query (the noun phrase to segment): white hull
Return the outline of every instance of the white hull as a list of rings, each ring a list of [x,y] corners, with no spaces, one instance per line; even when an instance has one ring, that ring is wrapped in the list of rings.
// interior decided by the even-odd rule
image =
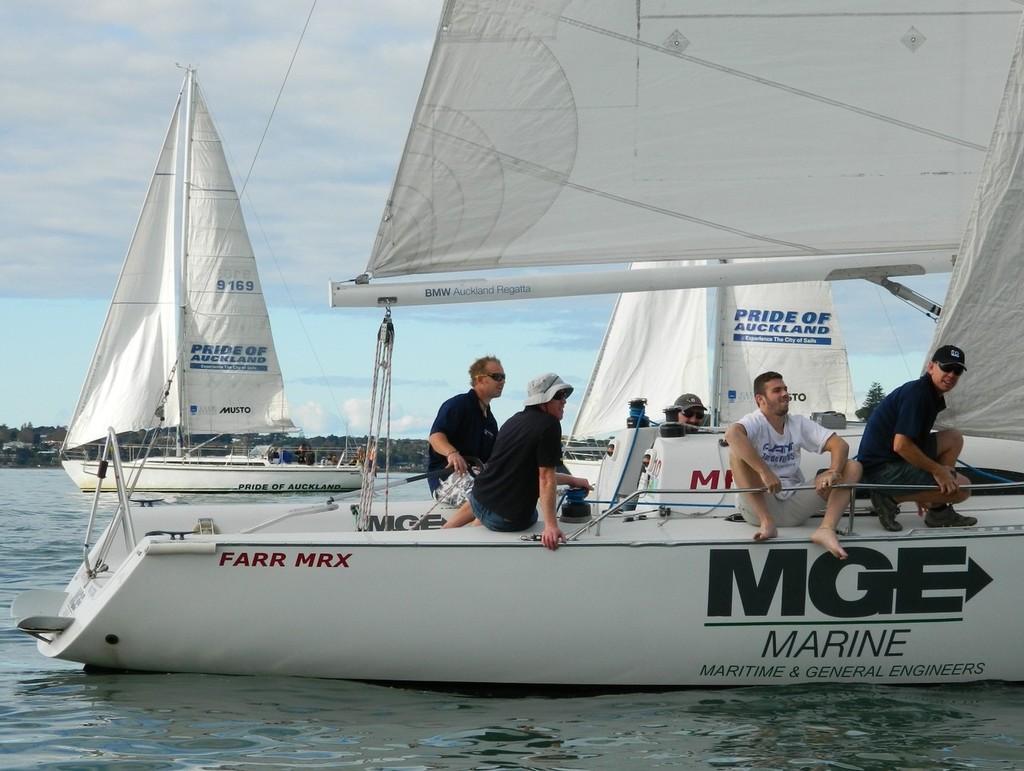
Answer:
[[[150,459],[146,463],[134,488],[135,492],[226,493],[241,492],[250,493],[343,492],[358,489],[362,480],[360,466],[310,466],[298,464],[271,464],[265,461],[254,461],[244,464],[222,461],[181,461],[177,459]],[[64,469],[81,490],[91,492],[96,490],[98,462],[69,459],[63,462]],[[109,468],[108,475],[103,479],[101,490],[111,492],[117,489],[113,470]],[[125,462],[122,467],[127,478],[133,476],[135,464]]]
[[[357,532],[351,507],[315,506],[285,518],[289,505],[162,506],[132,509],[137,545],[128,549],[119,535],[103,560],[111,569],[88,581],[81,569],[64,592],[29,593],[14,606],[20,626],[43,635],[38,648],[47,656],[115,669],[301,676],[393,681],[631,686],[720,686],[835,681],[903,684],[1024,679],[1024,661],[1016,652],[1024,638],[1024,616],[1010,611],[1017,605],[1024,534],[1024,502],[1020,496],[974,496],[962,508],[981,520],[975,528],[930,530],[909,510],[901,516],[903,532],[886,533],[871,514],[856,517],[853,532],[841,539],[851,559],[841,563],[807,540],[814,526],[782,529],[780,538],[766,544],[752,542],[752,527],[729,519],[733,500],[708,472],[720,454],[715,436],[657,440],[660,457],[691,455],[685,473],[707,476],[709,493],[691,505],[668,493],[573,537],[582,525],[562,524],[572,541],[552,554],[535,540],[469,527],[453,531],[437,529],[451,509],[435,508],[420,531],[409,529],[428,509],[427,503],[376,504],[369,532]],[[192,532],[202,518],[211,520],[215,535]],[[626,447],[633,432],[624,432],[616,445]],[[616,468],[610,461],[604,471],[629,479]]]

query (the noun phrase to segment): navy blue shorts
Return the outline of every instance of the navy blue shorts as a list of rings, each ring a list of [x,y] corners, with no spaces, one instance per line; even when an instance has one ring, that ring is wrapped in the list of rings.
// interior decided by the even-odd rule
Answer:
[[[918,486],[925,488],[933,488],[937,485],[933,475],[905,461],[901,460],[883,464],[864,471],[863,481],[871,484],[884,485],[895,485]],[[931,433],[928,437],[922,450],[925,455],[933,460],[937,460],[937,442],[935,433]],[[915,494],[914,490],[893,490],[892,494],[896,497]]]

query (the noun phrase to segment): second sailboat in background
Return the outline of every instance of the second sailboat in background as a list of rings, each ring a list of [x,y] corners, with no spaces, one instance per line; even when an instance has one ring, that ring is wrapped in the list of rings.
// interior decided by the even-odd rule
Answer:
[[[206,492],[334,492],[359,488],[362,471],[340,452],[336,460],[313,465],[280,462],[289,456],[279,452],[275,458],[267,440],[253,439],[251,452],[205,455],[200,445],[220,435],[255,435],[297,432],[288,414],[282,377],[254,254],[220,138],[192,69],[188,69],[141,214],[64,445],[64,452],[82,447],[77,456],[64,459],[64,469],[82,490],[117,489],[114,479],[99,480],[101,466],[84,446],[105,438],[110,427],[116,432],[171,430],[169,448],[155,449],[148,458],[130,458],[124,468],[135,491]]]

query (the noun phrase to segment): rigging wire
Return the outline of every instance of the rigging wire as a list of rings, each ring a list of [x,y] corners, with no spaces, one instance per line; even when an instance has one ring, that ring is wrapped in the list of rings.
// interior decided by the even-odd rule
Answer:
[[[307,327],[301,315],[287,279],[252,200],[248,193],[248,185],[261,149],[268,134],[270,126],[279,105],[300,49],[311,23],[317,4],[317,0],[313,0],[286,71],[247,173],[239,190],[239,205],[243,194],[247,197],[254,222],[258,228],[280,281],[309,349],[323,381],[327,386],[327,392],[332,402],[337,415],[345,416],[338,403],[322,362],[318,355]],[[348,420],[345,420],[344,450],[339,460],[339,465],[345,461],[348,452],[349,434]]]
[[[391,309],[387,307],[378,332],[373,382],[371,390],[370,419],[362,468],[363,482],[361,490],[357,530],[364,531],[369,529],[375,483],[378,472],[381,466],[379,453],[382,436],[384,441],[385,523],[389,498],[388,491],[390,472],[390,431],[392,368],[391,362],[394,344],[394,327],[391,317]],[[392,529],[386,524],[385,529]]]
[[[876,297],[881,311],[891,332],[894,345],[898,350],[900,359],[903,363],[908,378],[916,377],[907,362],[907,354],[902,343],[895,324],[881,293],[884,289],[888,294],[896,297],[912,309],[917,311],[933,322],[937,322],[941,311],[941,306],[929,300],[925,303],[925,298],[917,293],[909,290],[902,294],[899,290],[903,288],[901,284],[887,280],[886,282],[869,282],[874,284]]]

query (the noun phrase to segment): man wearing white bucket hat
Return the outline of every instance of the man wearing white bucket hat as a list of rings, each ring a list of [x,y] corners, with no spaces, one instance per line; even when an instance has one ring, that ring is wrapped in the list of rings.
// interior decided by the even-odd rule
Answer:
[[[478,477],[467,500],[443,527],[447,528],[460,527],[471,522],[495,531],[514,532],[529,529],[538,521],[538,502],[545,522],[541,540],[545,547],[555,550],[566,539],[558,526],[556,510],[556,486],[562,484],[592,490],[590,483],[584,478],[556,472],[556,467],[561,464],[561,421],[567,399],[574,389],[554,373],[547,373],[529,381],[523,410],[504,423],[499,431],[490,459]]]

